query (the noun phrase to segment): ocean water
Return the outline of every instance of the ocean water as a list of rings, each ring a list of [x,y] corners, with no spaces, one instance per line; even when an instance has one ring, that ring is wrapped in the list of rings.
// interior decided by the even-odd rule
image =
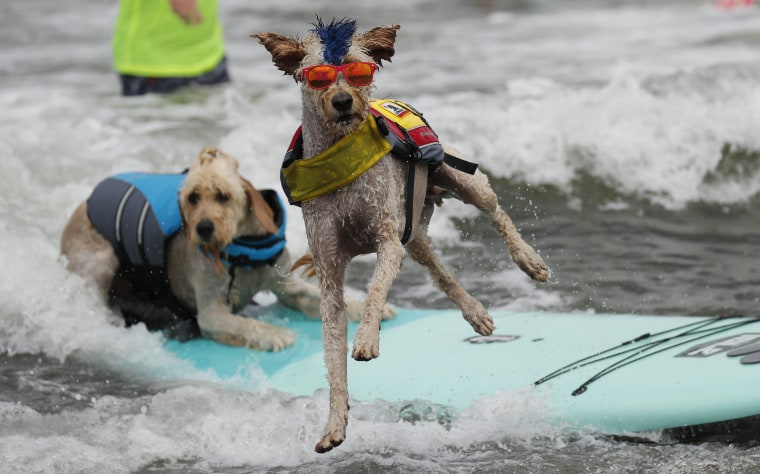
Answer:
[[[671,315],[760,315],[760,222],[760,8],[720,9],[707,0],[443,0],[387,0],[381,3],[298,0],[220,0],[233,81],[229,87],[188,91],[164,97],[121,98],[110,60],[110,36],[118,5],[108,0],[27,0],[5,4],[0,19],[0,336],[0,473],[398,472],[619,473],[756,472],[760,463],[755,424],[728,442],[706,439],[683,443],[667,433],[648,433],[644,439],[613,439],[592,433],[568,433],[536,425],[521,415],[525,395],[509,394],[446,426],[433,421],[414,423],[400,421],[393,405],[382,402],[353,404],[348,441],[326,456],[311,451],[326,418],[327,394],[301,398],[229,389],[212,374],[191,372],[181,381],[135,376],[123,368],[184,367],[161,347],[161,337],[140,327],[117,328],[92,288],[64,269],[58,257],[58,239],[69,214],[101,178],[122,171],[174,172],[187,166],[203,146],[218,146],[239,159],[242,173],[258,187],[277,189],[280,159],[300,119],[298,87],[274,68],[266,51],[248,35],[266,30],[294,36],[308,29],[315,16],[357,18],[361,30],[388,23],[400,23],[395,58],[376,74],[377,97],[396,96],[422,110],[441,138],[481,164],[525,238],[540,252],[553,272],[549,283],[535,284],[516,269],[488,222],[471,209],[450,201],[436,213],[432,227],[435,244],[465,286],[490,309]],[[398,307],[452,307],[431,285],[425,271],[409,261],[388,297]],[[361,258],[349,267],[349,290],[360,296],[372,271],[372,258]],[[287,230],[292,254],[307,250],[299,210],[292,208]]]

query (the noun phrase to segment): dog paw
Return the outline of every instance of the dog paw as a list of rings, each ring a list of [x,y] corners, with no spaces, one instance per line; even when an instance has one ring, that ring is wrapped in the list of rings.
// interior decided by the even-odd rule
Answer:
[[[381,314],[382,320],[386,320],[391,319],[396,317],[397,313],[396,309],[393,305],[389,304],[386,303],[383,307],[382,313]]]
[[[319,442],[315,446],[315,451],[318,453],[325,453],[342,444],[346,437],[347,413],[343,416],[334,416],[331,411],[330,417],[323,436]]]
[[[346,308],[345,312],[347,321],[354,322],[360,321],[363,313],[364,307],[363,303],[352,298],[346,297]]]
[[[510,249],[510,253],[513,260],[521,270],[533,279],[540,282],[546,282],[549,276],[549,271],[547,266],[541,257],[537,254],[533,248],[526,244],[518,247],[516,246]]]
[[[368,361],[373,359],[379,357],[379,328],[373,330],[364,324],[360,324],[354,339],[354,346],[352,356],[356,361]]]
[[[270,326],[258,331],[253,337],[248,339],[248,347],[263,351],[271,351],[276,352],[284,349],[294,344],[296,339],[296,334],[291,330],[286,328],[275,326]]]
[[[347,320],[351,322],[357,322],[361,320],[364,310],[364,303],[350,298],[346,297],[346,310],[345,312]],[[397,311],[393,305],[386,303],[383,307],[381,314],[382,320],[392,319],[397,315]]]
[[[345,436],[337,436],[334,434],[326,434],[316,445],[314,450],[318,453],[323,453],[327,452],[340,445],[345,440]]]
[[[479,335],[491,335],[495,328],[495,326],[492,318],[481,304],[478,302],[475,307],[467,311],[463,310],[463,317]]]

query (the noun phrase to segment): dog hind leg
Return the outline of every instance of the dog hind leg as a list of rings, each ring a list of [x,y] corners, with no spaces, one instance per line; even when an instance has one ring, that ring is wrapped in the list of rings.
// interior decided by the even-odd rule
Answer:
[[[430,239],[424,231],[419,231],[405,249],[414,260],[427,268],[436,286],[442,290],[452,302],[458,306],[462,312],[464,318],[476,332],[482,335],[491,335],[495,327],[492,319],[483,305],[466,291],[435,253],[431,245]]]
[[[62,233],[60,248],[61,252],[67,259],[66,265],[67,269],[93,281],[105,296],[112,282],[111,281],[118,266],[119,262],[111,244],[96,230],[89,219],[87,212],[87,203],[83,202],[75,210],[66,225]]]
[[[461,172],[445,164],[438,172],[431,176],[432,184],[451,191],[462,201],[475,206],[490,216],[493,226],[507,243],[511,257],[521,270],[536,281],[545,282],[549,276],[548,268],[544,262],[531,246],[524,241],[508,214],[499,206],[498,199],[489,182],[487,176],[478,170],[472,175]]]

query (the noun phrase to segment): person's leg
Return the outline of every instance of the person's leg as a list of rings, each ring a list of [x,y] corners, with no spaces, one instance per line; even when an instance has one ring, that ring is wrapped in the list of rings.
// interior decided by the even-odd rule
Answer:
[[[227,68],[227,59],[225,55],[214,69],[195,78],[194,82],[203,85],[209,85],[220,84],[230,82],[230,79]]]
[[[212,70],[195,77],[169,77],[161,78],[136,76],[124,74],[120,75],[123,96],[134,96],[143,95],[149,93],[170,93],[192,84],[207,85],[212,85],[230,82],[230,78],[227,69],[227,60],[225,56]]]
[[[135,96],[147,93],[147,79],[148,78],[123,74],[120,77],[122,89],[122,96]]]

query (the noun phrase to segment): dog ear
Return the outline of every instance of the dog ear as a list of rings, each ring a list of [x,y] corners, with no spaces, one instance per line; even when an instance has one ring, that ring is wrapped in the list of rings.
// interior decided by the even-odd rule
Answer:
[[[279,230],[274,221],[274,212],[270,206],[259,191],[255,189],[253,185],[247,180],[241,177],[249,203],[251,209],[255,217],[264,228],[264,229],[273,234],[277,234]]]
[[[275,33],[261,33],[250,36],[256,38],[267,50],[272,55],[272,59],[277,68],[289,75],[294,75],[300,66],[301,62],[306,55],[306,51],[301,42]]]
[[[208,147],[204,147],[199,154],[199,159],[206,159],[210,160],[218,157],[222,154],[221,150],[214,148]]]
[[[395,53],[394,45],[397,31],[401,27],[398,25],[392,25],[388,26],[383,26],[374,28],[362,34],[357,36],[357,42],[362,45],[363,49],[369,54],[378,65],[382,65],[382,60],[386,60],[390,62],[392,57]]]

